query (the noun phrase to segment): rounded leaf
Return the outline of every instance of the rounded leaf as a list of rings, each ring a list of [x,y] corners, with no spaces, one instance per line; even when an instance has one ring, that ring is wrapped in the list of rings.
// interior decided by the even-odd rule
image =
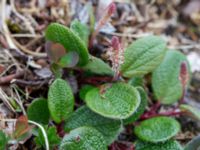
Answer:
[[[95,129],[91,127],[81,127],[74,130],[73,130],[68,134],[64,137],[62,141],[59,149],[62,150],[107,150],[107,147],[105,143],[103,135]]]
[[[62,56],[66,55],[66,53],[67,53],[65,48],[61,44],[52,42],[51,41],[47,41],[45,44],[45,49],[47,53],[48,57],[49,58],[51,62],[56,63],[57,63]]]
[[[124,62],[121,66],[121,72],[122,72],[124,77],[126,77],[130,78],[134,76],[144,75],[154,70],[162,61],[164,57],[166,49],[166,42],[161,39],[160,37],[156,36],[148,36],[137,40],[126,49],[124,53]]]
[[[168,117],[156,117],[154,118],[153,118],[143,121],[139,126],[135,127],[134,131],[138,138],[144,141],[155,143],[158,142],[162,142],[167,140],[171,138],[176,135],[179,131],[180,129],[180,125],[175,119]]]
[[[122,130],[121,121],[119,120],[114,120],[107,118],[101,116],[95,113],[85,106],[82,106],[73,113],[66,121],[65,126],[65,130],[68,131],[83,126],[89,126],[93,127],[102,133],[107,144],[108,145],[112,143],[117,137]]]
[[[64,120],[72,113],[74,106],[74,98],[73,93],[69,84],[64,80],[60,79],[56,79],[52,84],[49,89],[48,94],[48,105],[50,113],[52,117],[55,122],[59,123]]]
[[[141,115],[143,114],[148,103],[147,99],[148,101],[148,99],[147,95],[143,88],[139,87],[136,88],[140,94],[141,100],[141,102],[137,110],[128,118],[124,120],[123,119],[123,123],[126,124],[124,125],[132,123],[140,118]]]
[[[136,111],[140,103],[140,96],[138,92],[135,88],[128,84],[124,83],[114,83],[112,84],[106,84],[100,87],[100,90],[99,88],[95,88],[89,91],[86,95],[86,100],[85,100],[88,107],[95,112],[105,117],[116,119],[123,119],[127,118]]]
[[[84,42],[73,32],[67,27],[63,25],[56,23],[51,23],[47,28],[45,35],[46,39],[53,42],[58,43],[64,46],[64,47],[67,52],[70,51],[76,51],[79,55],[79,65],[82,66],[86,64],[87,64],[88,60],[89,60],[89,56],[88,51]]]
[[[88,45],[88,41],[90,33],[89,29],[87,24],[84,24],[77,20],[73,20],[71,23],[70,28],[75,34],[77,34],[78,37],[83,41],[84,41],[84,42],[86,46]]]
[[[36,122],[42,124],[48,124],[50,116],[48,106],[47,100],[43,98],[39,98],[34,100],[33,101],[30,105],[27,110],[28,119]]]
[[[180,52],[174,50],[170,50],[168,51],[167,51],[166,55],[163,61],[159,67],[153,72],[152,79],[152,85],[154,93],[155,96],[157,100],[164,104],[171,104],[175,102],[181,98],[183,91],[181,82],[179,78],[180,70],[181,63],[184,61],[187,61],[186,57]]]
[[[155,143],[150,143],[139,141],[136,142],[136,150],[183,150],[183,149],[180,144],[176,141],[172,140],[170,140],[163,143],[164,142],[160,143],[153,144]]]
[[[68,53],[61,57],[58,64],[63,68],[67,67],[70,68],[75,67],[77,64],[79,60],[79,55],[75,52],[68,52]]]

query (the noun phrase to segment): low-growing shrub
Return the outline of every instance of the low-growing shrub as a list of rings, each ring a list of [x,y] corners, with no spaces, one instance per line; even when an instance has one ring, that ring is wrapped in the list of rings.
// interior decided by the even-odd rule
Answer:
[[[118,137],[122,133],[126,126],[134,127],[131,134],[135,135],[136,140],[132,142],[136,150],[183,150],[182,146],[173,138],[181,129],[181,125],[173,116],[184,114],[192,114],[195,118],[200,119],[200,111],[184,103],[184,96],[190,81],[190,68],[187,60],[184,54],[175,50],[168,49],[166,43],[161,37],[154,35],[143,37],[135,41],[127,47],[123,48],[118,37],[113,37],[110,41],[110,47],[108,51],[109,61],[102,60],[100,57],[92,56],[89,52],[92,46],[96,33],[91,33],[87,26],[76,20],[71,23],[70,28],[57,23],[52,23],[47,27],[45,36],[47,41],[46,46],[48,55],[51,61],[51,68],[56,78],[49,87],[47,100],[43,98],[33,100],[32,104],[28,107],[28,115],[29,123],[35,123],[43,126],[44,130],[33,130],[32,127],[28,127],[26,119],[17,120],[18,123],[25,124],[20,128],[16,124],[16,136],[10,138],[18,138],[22,136],[32,129],[34,134],[36,143],[38,148],[52,149],[57,147],[61,150],[106,150]],[[63,70],[67,70],[72,74],[80,73],[85,77],[84,82],[80,84],[78,93],[74,94],[71,84],[63,77]],[[0,131],[0,145],[1,149],[5,149],[8,140],[4,133]],[[159,107],[164,107],[169,105],[174,106],[169,111],[159,112]],[[104,21],[112,12],[115,6],[111,3],[107,16],[102,17]],[[149,100],[148,89],[152,89],[154,96],[150,98],[153,102]],[[150,88],[147,83],[152,85]]]

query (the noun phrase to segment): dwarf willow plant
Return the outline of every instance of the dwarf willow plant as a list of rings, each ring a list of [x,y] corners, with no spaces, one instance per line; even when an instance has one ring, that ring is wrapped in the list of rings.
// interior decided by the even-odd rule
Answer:
[[[183,113],[189,114],[200,120],[200,111],[184,103],[184,95],[190,81],[190,68],[186,58],[180,51],[167,49],[166,43],[161,37],[153,35],[147,36],[136,40],[126,48],[123,48],[118,37],[113,37],[110,41],[110,46],[107,53],[109,60],[107,63],[103,60],[90,54],[88,49],[93,43],[89,38],[90,34],[93,40],[98,31],[91,35],[90,29],[84,24],[76,20],[71,23],[70,28],[57,23],[52,23],[47,27],[45,35],[47,41],[46,46],[47,52],[51,62],[51,69],[55,76],[55,80],[50,85],[47,99],[41,98],[34,100],[28,108],[27,112],[29,120],[32,120],[44,126],[47,136],[51,148],[58,146],[60,150],[106,150],[110,144],[116,140],[126,125],[130,125],[134,126],[133,133],[137,138],[133,143],[136,150],[182,150],[181,145],[173,138],[181,129],[179,122],[171,116],[175,115],[179,115]],[[75,95],[72,89],[70,82],[62,78],[64,69],[72,74],[80,76],[80,71],[83,78],[80,79],[88,78],[89,83],[80,83],[79,91]],[[147,110],[149,99],[145,82],[146,76],[151,77],[151,88],[154,95],[153,100],[157,101]],[[45,147],[45,141],[39,129],[34,135],[36,136],[35,140],[38,148]],[[159,113],[157,110],[161,105],[175,105],[174,110],[169,112]],[[6,137],[3,132],[0,132],[1,146],[5,148]],[[110,12],[105,16],[102,18],[109,18]],[[99,29],[103,22],[97,25]],[[115,7],[111,4],[112,12]]]
[[[112,66],[100,59],[90,54],[87,49],[87,45],[89,34],[89,30],[82,24],[76,20],[72,24],[71,28],[55,23],[50,24],[46,31],[46,39],[51,45],[46,51],[60,57],[52,61],[52,65],[57,67],[56,71],[64,69],[75,70],[82,70],[82,74],[87,75],[89,72],[89,77],[102,77],[102,81],[99,83],[83,85],[78,94],[83,101],[85,103],[74,111],[75,97],[68,81],[61,79],[62,73],[51,85],[48,94],[48,106],[51,117],[57,124],[64,124],[64,130],[66,134],[60,144],[60,150],[68,149],[73,150],[93,149],[104,150],[117,138],[125,125],[133,124],[136,120],[140,123],[134,127],[133,133],[139,139],[134,143],[137,150],[161,149],[170,150],[179,150],[183,149],[178,142],[172,139],[181,129],[179,122],[171,117],[170,113],[162,114],[153,114],[148,115],[149,112],[144,110],[148,105],[148,98],[143,81],[145,75],[152,74],[152,87],[154,94],[154,99],[164,105],[175,104],[182,99],[190,80],[189,66],[186,58],[182,53],[175,50],[167,50],[166,43],[162,38],[153,35],[141,38],[135,41],[126,48],[122,48],[118,38],[114,36],[111,40],[110,48],[108,53]],[[194,110],[193,107],[184,104],[178,105],[178,111],[188,111],[198,117],[199,112]],[[110,80],[103,81],[104,76],[110,78]],[[59,45],[56,49],[52,46],[54,44]],[[63,55],[59,55],[64,51]]]

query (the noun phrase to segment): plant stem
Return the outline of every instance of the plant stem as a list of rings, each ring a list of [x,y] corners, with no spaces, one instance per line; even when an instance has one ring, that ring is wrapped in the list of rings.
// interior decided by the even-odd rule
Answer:
[[[159,101],[158,102],[150,107],[150,110],[142,115],[141,118],[148,118],[148,116],[153,115],[155,115],[157,110],[158,110],[161,104]]]
[[[29,120],[28,121],[28,122],[37,126],[40,128],[43,134],[45,140],[46,150],[50,150],[49,147],[49,143],[47,135],[45,129],[39,124],[33,121]]]
[[[156,114],[146,115],[142,115],[140,119],[143,120],[145,120],[153,117],[164,116],[175,116],[180,115],[184,113],[184,111],[180,111],[172,110],[174,111],[165,112]]]

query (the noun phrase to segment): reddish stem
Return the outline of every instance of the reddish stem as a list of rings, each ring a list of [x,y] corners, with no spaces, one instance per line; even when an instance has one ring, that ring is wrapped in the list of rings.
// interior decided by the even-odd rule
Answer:
[[[139,119],[144,120],[154,117],[161,116],[175,116],[180,115],[184,113],[183,111],[178,111],[178,112],[174,110],[172,111],[166,112],[155,114],[149,115],[143,116],[145,115],[141,116],[141,118]]]
[[[158,101],[157,103],[153,105],[150,109],[150,113],[153,114],[155,114],[157,110],[158,110],[161,105],[162,104]]]
[[[141,118],[147,118],[151,115],[156,115],[156,112],[159,108],[161,104],[159,101],[157,103],[151,106],[150,110],[142,115]]]
[[[64,128],[64,122],[61,122],[61,123],[57,125],[57,132],[60,137],[64,137],[65,133]]]
[[[83,82],[95,85],[97,85],[102,82],[112,82],[113,80],[113,78],[112,77],[108,77],[104,76],[106,77],[92,77],[84,79],[83,78]]]

